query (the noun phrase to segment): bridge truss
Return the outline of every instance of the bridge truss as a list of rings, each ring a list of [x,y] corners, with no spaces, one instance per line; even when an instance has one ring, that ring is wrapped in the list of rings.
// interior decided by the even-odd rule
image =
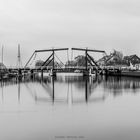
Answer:
[[[100,68],[100,67],[96,61],[94,59],[88,52],[94,52],[101,53],[105,53],[105,51],[101,50],[87,49],[76,48],[72,48],[72,50],[80,51],[84,51],[85,53],[85,68],[87,71],[88,67],[88,62],[92,67],[96,66],[99,70]]]
[[[27,68],[28,64],[30,63],[33,58],[34,57],[38,54],[37,53],[47,52],[51,52],[51,54],[49,56],[43,63],[39,68],[39,69],[43,69],[41,68],[49,66],[50,63],[52,63],[52,68],[54,71],[55,65],[55,57],[59,60],[62,65],[64,65],[64,64],[59,58],[56,54],[55,52],[58,51],[64,51],[68,51],[68,48],[61,48],[57,49],[53,49],[39,50],[35,50],[34,52],[24,67],[25,68]],[[56,62],[60,68],[61,68],[61,67],[58,62]],[[67,56],[68,56],[68,52],[67,52]]]
[[[30,63],[33,58],[34,57],[35,57],[37,53],[47,52],[51,52],[51,53],[47,58],[37,69],[40,70],[44,69],[45,71],[45,69],[52,70],[54,72],[73,72],[77,70],[79,70],[79,71],[88,73],[88,68],[89,64],[91,66],[89,67],[96,68],[97,72],[100,68],[101,69],[97,62],[94,59],[89,53],[90,52],[105,53],[105,51],[99,50],[87,49],[75,48],[71,48],[72,51],[84,51],[85,53],[85,65],[82,69],[79,65],[79,67],[75,67],[67,66],[66,68],[66,66],[59,58],[56,54],[55,52],[58,51],[67,51],[67,58],[69,62],[68,48],[61,48],[59,49],[55,49],[39,50],[35,50],[34,52],[24,67],[24,69],[25,69],[29,68],[27,67],[29,63]],[[61,63],[56,62],[55,60],[55,56],[60,62]],[[61,67],[60,63],[61,64],[63,64],[61,65],[65,67]],[[51,68],[49,64],[51,63]],[[57,63],[57,67],[55,66],[56,64]]]

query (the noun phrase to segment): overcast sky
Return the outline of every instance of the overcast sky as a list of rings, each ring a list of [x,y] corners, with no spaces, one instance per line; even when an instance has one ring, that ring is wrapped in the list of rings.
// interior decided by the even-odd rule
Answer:
[[[17,58],[17,46],[19,42],[21,46],[22,61],[25,63],[31,55],[35,49],[47,49],[53,47],[57,48],[66,47],[85,47],[104,50],[108,53],[115,49],[121,51],[126,55],[137,53],[140,57],[140,1],[138,0],[0,0],[0,45],[4,44],[4,58],[5,64],[10,65],[16,64]]]

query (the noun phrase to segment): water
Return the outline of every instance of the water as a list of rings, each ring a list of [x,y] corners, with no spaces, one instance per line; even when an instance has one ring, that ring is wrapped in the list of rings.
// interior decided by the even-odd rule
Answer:
[[[14,79],[7,81],[0,82],[0,140],[68,140],[86,140],[90,139],[105,140],[116,140],[121,139],[123,140],[140,139],[140,132],[139,134],[140,126],[140,79],[136,78],[116,77],[106,77],[90,78],[79,76],[58,75],[56,78],[44,78],[42,81],[40,77],[33,78],[35,79],[26,78],[18,81]]]

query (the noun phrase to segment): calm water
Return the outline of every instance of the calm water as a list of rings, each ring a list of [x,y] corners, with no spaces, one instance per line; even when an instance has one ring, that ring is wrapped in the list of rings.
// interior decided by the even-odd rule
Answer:
[[[59,75],[55,78],[47,78],[47,77],[42,80],[38,77],[33,79],[27,78],[18,81],[14,79],[7,81],[0,82],[0,140],[68,140],[86,140],[90,139],[109,140],[114,140],[123,139],[129,140],[140,139],[140,79],[136,78],[112,77],[85,78],[87,77],[77,76]]]

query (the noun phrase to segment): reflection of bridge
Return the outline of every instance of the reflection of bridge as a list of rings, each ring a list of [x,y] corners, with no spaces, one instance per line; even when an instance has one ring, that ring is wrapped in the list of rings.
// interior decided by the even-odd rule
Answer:
[[[10,82],[9,81],[1,82],[0,89],[2,89],[2,95],[5,91],[3,88],[5,85],[6,87],[10,85],[10,83],[14,85],[15,84],[17,85],[18,90],[18,101],[20,102],[22,96],[20,95],[22,91],[20,90],[24,87],[26,88],[27,92],[36,103],[42,103],[40,102],[49,103],[68,103],[73,104],[82,103],[93,102],[104,101],[105,99],[105,95],[91,98],[91,96],[94,92],[94,91],[97,87],[99,83],[98,79],[92,79],[91,81],[91,77],[86,77],[78,76],[77,78],[75,77],[70,77],[62,80],[56,77],[47,77],[43,79],[39,78],[41,77],[36,77],[32,82],[32,79],[26,81],[26,79],[16,81],[16,79]],[[62,93],[61,92],[57,92],[57,84],[61,84],[63,83],[65,87]],[[75,89],[75,88],[79,90],[82,90],[82,95],[80,91],[79,94],[76,93],[72,90]],[[38,89],[42,89],[42,93],[40,93]],[[16,86],[12,86],[15,87],[17,87]],[[37,88],[34,87],[37,86]]]
[[[52,80],[48,82],[44,80],[47,78],[42,79],[39,77],[34,80],[36,80],[40,83],[42,87],[45,91],[45,93],[48,93],[49,97],[44,97],[34,96],[34,98],[36,101],[37,102],[43,102],[68,103],[72,104],[93,102],[104,101],[106,97],[106,95],[102,95],[97,97],[94,97],[94,91],[97,87],[100,82],[101,78],[100,80],[96,77],[97,78],[93,79],[90,77],[80,77],[82,76],[73,77],[69,76],[71,77],[64,77],[64,79],[62,79],[59,77],[58,76],[55,80],[55,77],[47,77]],[[59,84],[62,83],[67,85],[67,88],[65,93],[63,90],[59,98],[59,96],[57,91],[57,87],[56,89],[58,82]],[[78,89],[83,91],[82,94],[79,91],[80,94],[75,93],[73,90],[73,86],[77,88],[75,89]],[[33,89],[30,88],[30,91],[31,89],[33,94]],[[93,93],[93,97],[91,99],[91,97]],[[63,92],[66,94],[64,96]]]
[[[49,103],[71,103],[71,104],[96,102],[104,101],[108,96],[112,96],[114,97],[123,95],[123,93],[128,94],[132,94],[139,93],[140,85],[140,81],[138,78],[134,78],[122,77],[123,78],[117,77],[108,77],[107,79],[103,79],[106,78],[101,76],[95,77],[89,77],[75,76],[73,77],[69,76],[63,77],[60,76],[56,77],[46,77],[42,79],[39,77],[34,78],[36,79],[31,79],[27,77],[27,79],[18,80],[18,81],[14,78],[10,80],[0,82],[0,88],[2,97],[1,97],[3,100],[5,93],[4,95],[6,87],[13,85],[18,88],[18,97],[19,103],[22,97],[20,91],[21,90],[22,90],[24,86],[31,97],[31,101],[32,99],[37,103],[42,103],[40,102]],[[99,83],[103,88],[104,92],[101,93],[97,91]],[[65,88],[62,88],[61,93],[58,89],[59,85],[60,85]],[[40,89],[42,89],[42,92],[40,92]],[[79,92],[76,91],[78,90]]]

